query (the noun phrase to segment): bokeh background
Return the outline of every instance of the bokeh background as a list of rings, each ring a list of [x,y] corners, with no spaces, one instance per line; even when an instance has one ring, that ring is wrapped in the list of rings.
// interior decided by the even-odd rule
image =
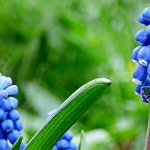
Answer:
[[[134,94],[135,84],[131,82],[133,69],[136,65],[131,62],[131,54],[133,49],[140,44],[135,42],[134,38],[135,32],[146,27],[138,23],[138,17],[142,10],[149,5],[146,0],[67,0],[20,0],[6,1],[0,0],[0,71],[3,75],[10,76],[19,88],[19,93],[16,97],[20,100],[18,109],[21,115],[21,119],[24,125],[24,133],[26,141],[29,141],[36,132],[45,123],[47,112],[56,108],[71,94],[78,88],[90,80],[101,77],[109,78],[112,82],[112,85],[102,97],[71,129],[76,134],[75,141],[78,141],[80,132],[84,128],[88,145],[88,150],[143,150],[145,141],[149,106],[141,102],[140,98]]]

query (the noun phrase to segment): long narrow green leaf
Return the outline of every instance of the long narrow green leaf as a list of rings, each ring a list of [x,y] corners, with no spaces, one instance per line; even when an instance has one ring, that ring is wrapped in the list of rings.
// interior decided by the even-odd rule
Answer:
[[[57,110],[50,119],[37,133],[30,141],[27,145],[25,149],[26,150],[50,150],[66,131],[83,115],[97,100],[102,94],[109,86],[111,84],[110,80],[102,78],[98,79],[96,79],[89,82],[81,87],[68,98]]]
[[[81,136],[79,145],[79,149],[77,150],[87,150],[87,145],[84,132],[82,129],[81,134]]]
[[[19,150],[19,149],[21,145],[22,139],[23,141],[23,136],[21,134],[20,136],[13,146],[12,146],[11,150]]]

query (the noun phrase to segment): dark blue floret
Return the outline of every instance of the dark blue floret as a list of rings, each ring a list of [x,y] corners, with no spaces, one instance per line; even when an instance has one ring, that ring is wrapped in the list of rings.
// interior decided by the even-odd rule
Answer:
[[[138,62],[142,65],[147,66],[148,64],[149,62],[150,64],[150,46],[145,46],[147,47],[143,47],[139,50],[137,58],[138,58]]]
[[[139,21],[141,24],[145,24],[147,27],[150,23],[150,21],[149,21],[145,19],[144,18],[142,14],[141,13],[139,17]]]
[[[135,36],[135,40],[141,44],[143,45],[141,46],[146,46],[150,44],[150,40],[149,39],[150,35],[148,31],[146,30],[141,30],[137,32]]]
[[[133,72],[133,76],[132,81],[136,83],[141,85],[142,84],[146,81],[147,75],[147,67],[142,65],[138,65],[134,70]]]

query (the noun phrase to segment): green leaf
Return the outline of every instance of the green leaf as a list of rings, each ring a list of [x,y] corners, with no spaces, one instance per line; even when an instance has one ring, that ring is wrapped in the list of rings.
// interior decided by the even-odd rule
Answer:
[[[70,96],[57,110],[50,119],[36,134],[29,142],[26,147],[25,150],[31,150],[35,149],[42,150],[49,150],[53,148],[53,147],[56,143],[69,128],[86,112],[98,99],[102,94],[109,86],[111,84],[110,80],[104,78],[100,78],[91,81],[81,87]]]
[[[81,133],[81,137],[80,141],[79,148],[78,150],[87,150],[87,145],[84,132],[82,129]]]
[[[13,146],[12,146],[11,150],[19,150],[20,147],[23,139],[23,136],[21,134],[20,136]]]

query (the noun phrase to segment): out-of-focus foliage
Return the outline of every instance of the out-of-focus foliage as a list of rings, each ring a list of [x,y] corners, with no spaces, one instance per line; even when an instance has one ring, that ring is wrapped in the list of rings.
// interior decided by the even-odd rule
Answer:
[[[112,81],[112,85],[99,102],[95,105],[76,123],[72,129],[77,135],[83,128],[89,136],[85,137],[92,143],[89,143],[89,150],[102,150],[106,149],[121,150],[140,150],[144,148],[144,143],[146,135],[146,131],[148,111],[148,105],[141,102],[140,98],[134,94],[134,90],[135,84],[131,82],[132,71],[135,66],[131,61],[131,52],[138,44],[134,41],[134,36],[137,31],[146,27],[138,23],[138,17],[141,12],[148,4],[144,1],[138,0],[134,1],[128,0],[63,0],[20,0],[6,1],[0,0],[0,66],[2,74],[12,77],[15,84],[19,85],[19,94],[17,97],[19,101],[21,115],[21,119],[25,125],[26,142],[30,139],[46,120],[46,112],[54,109],[73,92],[83,84],[95,78],[102,77],[106,77]],[[105,132],[100,132],[103,138],[99,138],[99,134],[94,136],[88,132],[93,133],[97,129],[101,130],[103,128]],[[97,143],[92,140],[92,136],[96,139]]]

